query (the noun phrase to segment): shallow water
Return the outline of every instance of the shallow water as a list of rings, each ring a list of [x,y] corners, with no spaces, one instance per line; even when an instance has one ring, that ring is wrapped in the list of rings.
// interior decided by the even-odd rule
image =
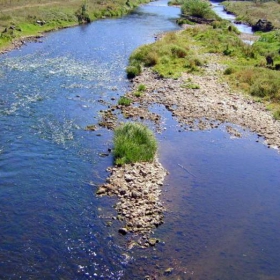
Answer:
[[[225,124],[214,130],[186,132],[182,130],[163,107],[155,105],[152,109],[164,117],[166,130],[157,135],[160,145],[159,153],[161,161],[170,173],[164,185],[162,198],[166,207],[165,223],[153,233],[162,240],[155,248],[126,250],[126,245],[132,235],[124,237],[118,235],[117,230],[121,224],[114,222],[111,228],[105,225],[116,214],[112,206],[115,202],[114,198],[99,198],[95,196],[96,185],[104,182],[107,175],[106,168],[112,164],[112,156],[100,157],[100,153],[106,153],[112,146],[112,132],[103,129],[93,132],[83,130],[85,126],[99,123],[99,110],[105,108],[128,90],[130,84],[125,77],[125,68],[130,53],[141,44],[153,42],[156,34],[163,31],[179,29],[173,22],[181,10],[166,5],[166,1],[157,1],[141,7],[131,14],[120,19],[106,19],[87,25],[48,34],[42,43],[31,43],[21,49],[0,57],[0,237],[0,279],[143,279],[145,275],[154,275],[162,279],[279,279],[280,265],[278,254],[280,247],[278,218],[280,213],[279,199],[280,173],[278,152],[267,148],[257,136],[245,130],[243,139],[233,139],[226,133]],[[170,275],[163,272],[168,268],[174,269]]]
[[[244,24],[235,24],[234,22],[236,18],[236,16],[232,14],[227,13],[224,9],[224,6],[218,1],[210,1],[212,5],[212,10],[222,18],[228,20],[232,22],[240,32],[248,34],[253,34],[251,26]]]

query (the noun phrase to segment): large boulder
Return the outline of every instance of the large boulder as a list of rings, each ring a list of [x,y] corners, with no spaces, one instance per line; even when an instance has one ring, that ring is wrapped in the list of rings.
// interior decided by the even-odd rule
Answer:
[[[271,22],[265,19],[259,19],[256,24],[255,23],[252,27],[252,31],[255,32],[257,31],[268,32],[272,30],[273,30],[274,27]]]

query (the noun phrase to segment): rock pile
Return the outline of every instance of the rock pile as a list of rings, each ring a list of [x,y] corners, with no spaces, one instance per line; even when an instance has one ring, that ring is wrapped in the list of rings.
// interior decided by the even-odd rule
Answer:
[[[129,164],[119,167],[111,167],[107,169],[111,174],[106,183],[99,187],[97,194],[100,195],[114,195],[118,196],[119,200],[115,206],[118,213],[117,219],[125,222],[125,226],[119,229],[120,233],[125,234],[128,232],[134,232],[148,235],[153,229],[163,223],[163,216],[164,208],[160,200],[161,189],[165,177],[167,173],[161,164],[156,159],[155,161],[150,163],[146,162],[142,163]]]

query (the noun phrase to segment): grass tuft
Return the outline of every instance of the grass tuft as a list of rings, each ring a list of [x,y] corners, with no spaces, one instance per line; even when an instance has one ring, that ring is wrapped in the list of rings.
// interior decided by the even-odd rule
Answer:
[[[118,105],[129,106],[131,103],[132,102],[131,99],[128,98],[124,96],[121,96],[119,100],[118,101]]]
[[[145,126],[139,123],[127,123],[115,129],[114,136],[114,155],[116,164],[121,165],[128,163],[141,162],[149,162],[153,160],[155,156],[157,149],[157,143],[152,131]]]
[[[196,17],[208,19],[212,19],[217,17],[213,11],[211,9],[210,5],[208,1],[200,0],[184,0],[181,9],[183,14],[185,14]]]

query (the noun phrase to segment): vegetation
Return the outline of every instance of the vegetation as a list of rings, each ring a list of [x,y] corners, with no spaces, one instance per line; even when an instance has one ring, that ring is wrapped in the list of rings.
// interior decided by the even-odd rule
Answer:
[[[144,84],[140,84],[138,87],[138,91],[142,92],[146,90],[146,86]]]
[[[95,0],[68,0],[64,1],[60,0],[42,0],[38,1],[34,0],[19,0],[15,1],[7,0],[0,0],[0,50],[9,46],[14,39],[33,35],[37,35],[44,32],[88,22],[104,17],[111,17],[120,16],[127,13],[132,9],[141,3],[148,2],[150,0],[113,0],[115,1]]]
[[[131,62],[131,66],[130,64],[126,69],[127,77],[130,79],[135,78],[133,77],[138,76],[141,72],[141,67],[139,63],[136,63],[132,64]]]
[[[226,7],[227,11],[231,12],[237,15],[237,20],[249,23],[251,25],[255,24],[259,19],[266,19],[272,22],[275,28],[280,28],[280,23],[279,19],[280,11],[280,7],[279,2],[275,1],[270,1],[266,2],[262,1],[227,1],[222,3]]]
[[[130,105],[132,101],[128,98],[124,96],[121,96],[119,100],[118,101],[118,105],[129,106]]]
[[[141,84],[139,85],[137,91],[133,94],[137,97],[141,97],[141,96],[144,92],[146,90],[146,86],[143,84]]]
[[[114,138],[114,150],[115,164],[122,165],[126,163],[143,162],[148,162],[153,160],[157,150],[157,143],[152,131],[145,126],[139,123],[127,123],[115,129]]]
[[[199,66],[203,64],[198,57],[196,53],[191,47],[191,38],[187,36],[182,36],[178,33],[168,33],[160,40],[151,45],[145,45],[141,47],[134,51],[130,57],[130,66],[138,67],[136,68],[140,69],[139,75],[142,67],[152,67],[156,71],[163,77],[169,77],[178,78],[182,72],[186,72],[199,71]]]
[[[203,73],[203,66],[208,53],[214,53],[219,54],[221,63],[225,63],[227,67],[224,72],[224,78],[228,80],[232,86],[241,90],[266,103],[269,109],[273,110],[275,118],[280,118],[280,77],[279,73],[280,65],[280,29],[266,33],[260,34],[260,37],[252,46],[245,43],[238,37],[239,33],[228,21],[220,20],[216,20],[208,25],[198,25],[179,32],[166,34],[163,39],[152,44],[143,46],[133,52],[130,58],[130,65],[137,65],[138,69],[142,67],[150,67],[163,77],[179,78],[182,72],[192,72]],[[194,89],[198,87],[190,81],[182,86]],[[273,64],[268,65],[266,59],[268,56],[272,58]]]
[[[218,17],[217,16],[212,10],[209,2],[208,1],[200,0],[184,0],[183,2],[182,0],[181,9],[183,14],[192,16],[200,18],[209,19],[215,19]]]

